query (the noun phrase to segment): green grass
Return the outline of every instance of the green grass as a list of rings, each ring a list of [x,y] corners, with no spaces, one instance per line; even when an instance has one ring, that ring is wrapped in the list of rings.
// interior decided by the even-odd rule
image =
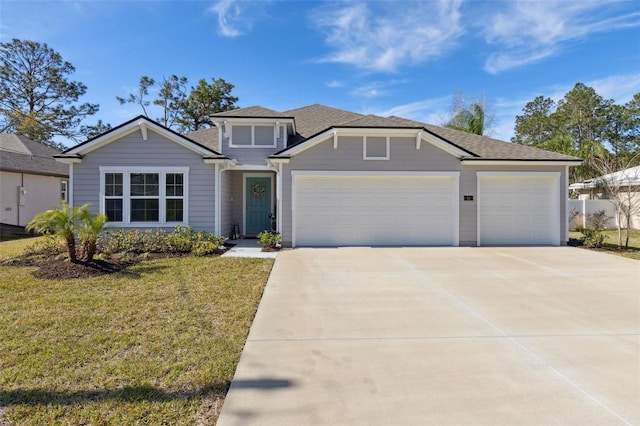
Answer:
[[[605,240],[604,247],[597,250],[605,250],[610,253],[638,260],[640,260],[640,230],[631,230],[628,249],[624,249],[618,250],[617,245],[617,230],[605,230],[604,232],[607,238]],[[580,239],[583,235],[579,232],[570,232],[569,237],[573,239]],[[623,246],[626,236],[626,231],[623,230],[622,239],[623,237]]]
[[[46,281],[33,278],[30,267],[0,266],[0,412],[0,423],[19,424],[196,424],[198,420],[210,423],[215,420],[233,375],[273,262],[269,259],[253,259],[206,257],[183,257],[160,259],[139,263],[119,273],[88,279]],[[7,257],[20,252],[24,246],[24,239],[0,243],[0,257]]]

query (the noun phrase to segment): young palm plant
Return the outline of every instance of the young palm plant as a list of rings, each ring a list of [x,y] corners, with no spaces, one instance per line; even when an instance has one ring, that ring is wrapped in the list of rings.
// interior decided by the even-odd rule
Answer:
[[[42,234],[54,235],[64,240],[66,245],[69,259],[72,263],[77,263],[76,242],[76,233],[81,234],[81,241],[91,243],[93,237],[95,234],[95,240],[93,240],[93,248],[90,260],[95,253],[95,249],[97,237],[101,231],[106,218],[101,218],[102,215],[92,216],[88,211],[89,203],[79,207],[69,206],[67,203],[63,202],[55,208],[37,214],[26,227],[26,230]],[[87,253],[82,256],[86,258]]]
[[[96,215],[89,213],[87,209],[82,206],[79,212],[79,238],[82,245],[82,259],[88,262],[92,261],[97,251],[97,241],[102,231],[103,231],[107,216],[103,214],[98,214]]]

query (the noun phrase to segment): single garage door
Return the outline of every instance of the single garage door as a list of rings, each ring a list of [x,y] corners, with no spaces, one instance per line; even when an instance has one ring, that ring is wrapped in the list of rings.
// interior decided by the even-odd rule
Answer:
[[[559,173],[548,173],[544,172],[527,174],[504,172],[478,172],[478,245],[560,245],[560,230]]]
[[[326,175],[320,172],[294,172],[293,178],[294,216],[293,244],[297,246],[406,245],[458,245],[458,175],[455,171],[431,175],[411,175],[390,172],[374,174],[351,173]]]

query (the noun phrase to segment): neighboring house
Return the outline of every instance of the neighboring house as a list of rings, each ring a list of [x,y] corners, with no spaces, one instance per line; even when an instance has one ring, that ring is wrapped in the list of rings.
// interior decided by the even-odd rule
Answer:
[[[583,203],[576,204],[578,213],[587,216],[583,213],[590,213],[600,209],[604,209],[608,212],[610,216],[615,216],[616,209],[614,205],[616,198],[626,206],[631,206],[631,213],[630,220],[631,228],[640,229],[640,165],[598,177],[586,180],[582,182],[571,184],[569,188]],[[610,223],[618,223],[614,218]],[[614,194],[611,193],[611,188],[615,188]],[[626,222],[623,220],[621,225],[626,226]],[[600,200],[608,200],[607,204]],[[589,203],[593,205],[590,208]]]
[[[568,167],[581,164],[581,159],[399,118],[364,115],[316,104],[283,112],[279,112],[256,106],[211,115],[214,128],[182,135],[140,116],[55,157],[71,166],[70,198],[73,204],[93,203],[94,211],[108,214],[110,226],[144,228],[184,225],[229,236],[236,225],[243,236],[252,236],[271,227],[281,232],[284,246],[395,245],[467,245],[532,244],[559,245],[568,241],[567,212]]]
[[[56,161],[52,156],[61,153],[52,148],[19,135],[0,133],[0,224],[22,227],[31,221],[35,214],[50,209],[59,203],[61,199],[66,199],[68,192],[69,167]]]

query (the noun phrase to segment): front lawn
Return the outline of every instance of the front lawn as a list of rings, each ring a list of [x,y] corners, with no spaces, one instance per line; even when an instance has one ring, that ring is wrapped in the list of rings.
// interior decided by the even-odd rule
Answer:
[[[614,254],[638,260],[640,260],[640,230],[631,230],[628,249],[624,249],[618,250],[617,245],[617,230],[607,230],[603,231],[607,238],[605,240],[603,247],[595,250],[605,251]],[[582,237],[582,233],[578,232],[570,232],[569,235],[570,239],[579,239]],[[623,230],[623,246],[627,232]]]
[[[269,259],[254,259],[186,256],[151,260],[135,264],[120,272],[84,279],[58,280],[40,280],[32,276],[33,267],[17,266],[0,266],[0,411],[0,424],[211,424],[215,422],[236,367],[273,261]],[[0,257],[12,256],[20,252],[25,240],[0,242]]]

